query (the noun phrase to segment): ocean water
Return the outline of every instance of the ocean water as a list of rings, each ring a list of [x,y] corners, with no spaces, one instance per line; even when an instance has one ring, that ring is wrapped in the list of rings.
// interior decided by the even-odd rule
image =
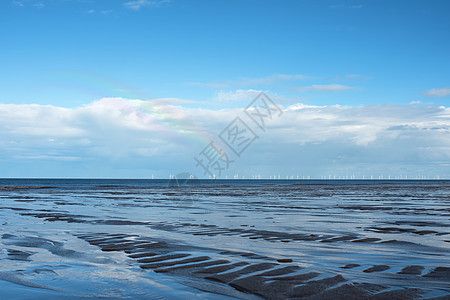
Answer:
[[[252,297],[255,293],[270,298],[267,290],[254,290],[248,285],[253,273],[230,279],[223,279],[220,272],[207,276],[201,276],[194,260],[212,260],[256,266],[263,261],[276,270],[288,263],[294,276],[308,274],[312,279],[301,283],[306,288],[298,290],[298,282],[284,288],[292,294],[315,290],[310,296],[319,296],[331,289],[357,288],[361,295],[402,292],[404,296],[430,298],[450,294],[450,181],[440,180],[205,180],[50,179],[0,179],[0,262],[0,296],[19,298],[59,297],[154,298],[198,298],[211,299]],[[149,256],[180,255],[156,266],[152,259],[133,257],[133,253],[145,252],[142,243],[154,252]],[[178,269],[159,270],[174,265],[188,265]],[[274,283],[263,278],[268,288]],[[183,257],[194,257],[193,261],[183,261]],[[363,291],[362,284],[372,287]],[[279,293],[280,299],[290,295]]]

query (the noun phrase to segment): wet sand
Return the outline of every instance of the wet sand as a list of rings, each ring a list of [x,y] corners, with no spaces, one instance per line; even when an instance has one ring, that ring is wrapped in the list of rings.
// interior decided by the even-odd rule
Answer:
[[[187,299],[191,298],[220,299],[224,298],[255,299],[442,299],[450,297],[450,182],[385,182],[377,184],[320,184],[303,182],[299,184],[271,184],[227,185],[161,186],[94,184],[74,186],[42,185],[37,188],[32,186],[0,186],[0,261],[0,297],[17,298],[59,297],[63,295],[74,298],[81,297]]]

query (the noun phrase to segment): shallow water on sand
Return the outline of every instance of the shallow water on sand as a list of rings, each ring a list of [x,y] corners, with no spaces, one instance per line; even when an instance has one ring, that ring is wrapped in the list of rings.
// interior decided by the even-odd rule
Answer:
[[[1,179],[0,187],[0,297],[29,299],[47,297],[82,297],[179,299],[200,298],[210,299],[263,297],[268,298],[304,297],[321,298],[339,295],[343,300],[348,293],[363,299],[376,297],[431,298],[450,294],[450,181],[378,181],[214,180],[194,180],[182,183],[160,180],[32,180]],[[262,273],[289,266],[282,279]],[[229,264],[230,270],[219,272],[223,265]]]

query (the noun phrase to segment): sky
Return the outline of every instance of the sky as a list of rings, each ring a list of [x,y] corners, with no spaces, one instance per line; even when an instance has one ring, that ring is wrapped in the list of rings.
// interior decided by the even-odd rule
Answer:
[[[252,1],[142,0],[1,0],[0,5],[0,177],[131,178],[166,178],[186,171],[198,177],[243,178],[292,178],[450,178],[450,30],[450,1],[355,0],[339,1],[314,0]],[[257,124],[252,104],[269,104],[264,125]],[[231,141],[233,129],[244,134]],[[216,155],[214,162],[207,153]]]

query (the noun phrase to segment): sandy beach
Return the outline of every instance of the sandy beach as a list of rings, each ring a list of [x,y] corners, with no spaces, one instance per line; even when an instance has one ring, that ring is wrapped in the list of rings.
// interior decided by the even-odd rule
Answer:
[[[78,298],[135,299],[429,299],[448,299],[450,295],[450,181],[292,181],[236,180],[201,181],[181,186],[168,185],[167,181],[54,181],[50,180],[22,182],[13,180],[0,183],[0,250],[0,297],[4,299]]]

